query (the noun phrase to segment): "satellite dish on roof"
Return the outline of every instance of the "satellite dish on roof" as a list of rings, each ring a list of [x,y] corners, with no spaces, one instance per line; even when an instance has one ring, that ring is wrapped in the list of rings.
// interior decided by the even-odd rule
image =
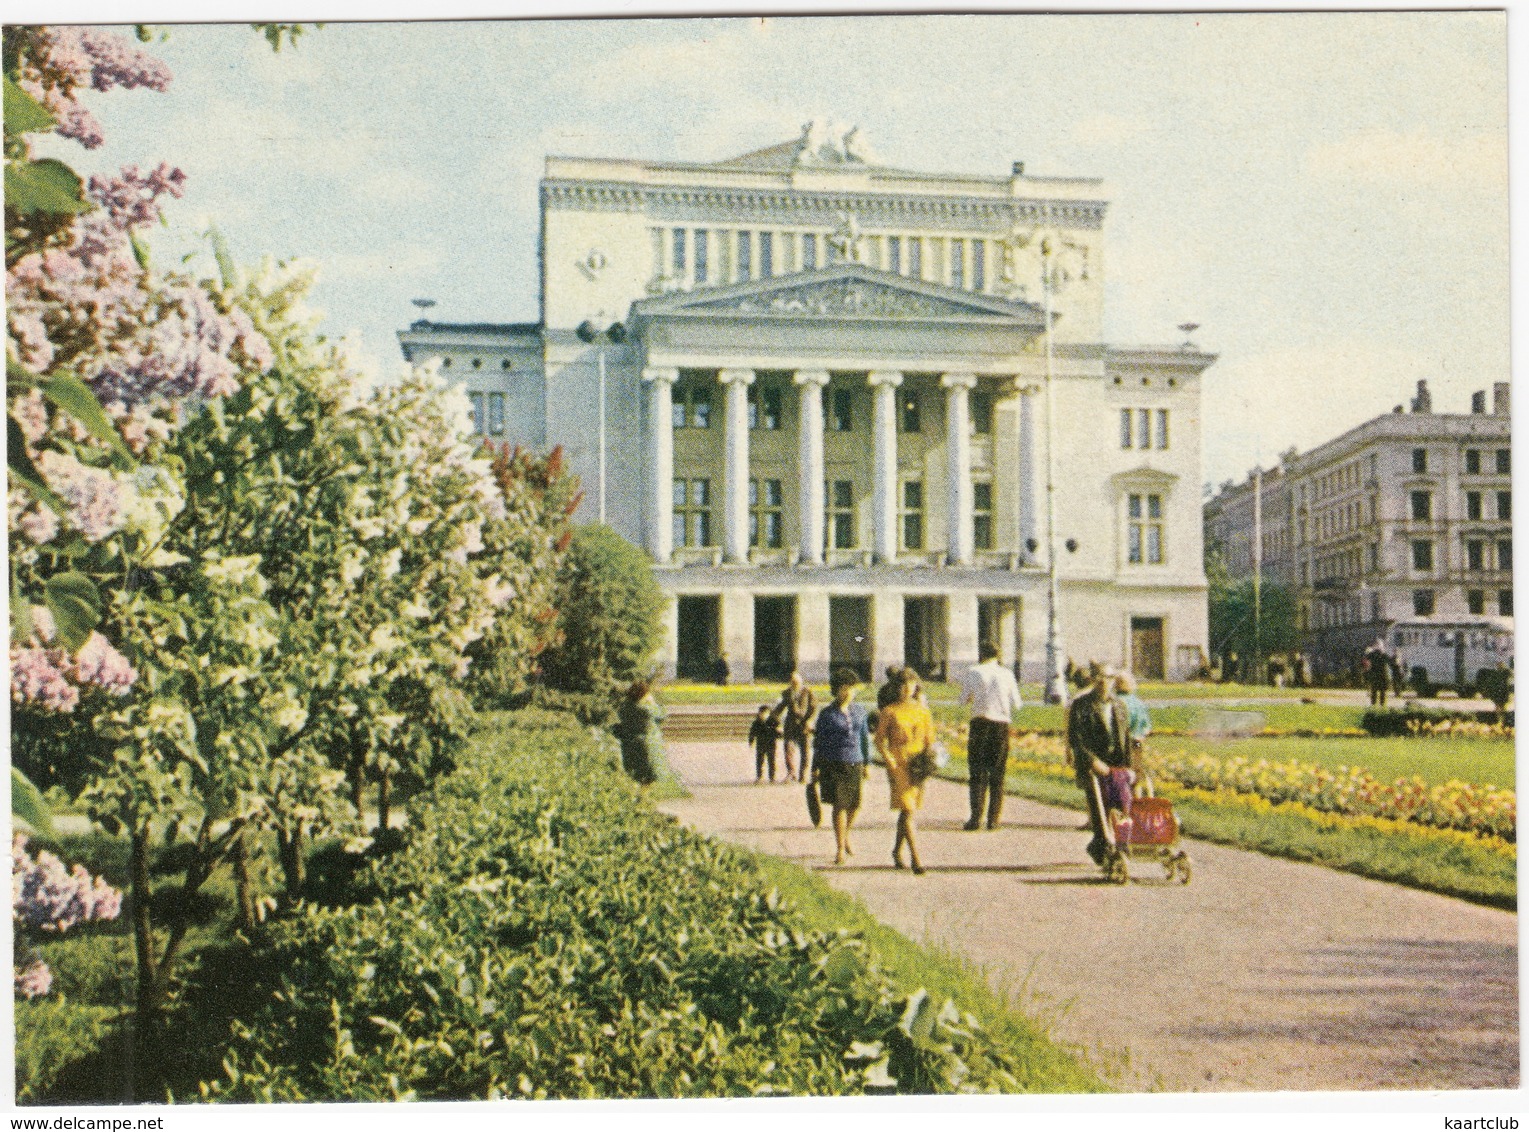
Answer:
[[[1185,347],[1192,347],[1193,343],[1189,339],[1189,335],[1199,328],[1200,324],[1193,322],[1187,322],[1179,325],[1178,329],[1186,336],[1183,345]]]
[[[437,305],[437,301],[429,298],[416,298],[411,301],[413,305],[422,310],[428,309]]]

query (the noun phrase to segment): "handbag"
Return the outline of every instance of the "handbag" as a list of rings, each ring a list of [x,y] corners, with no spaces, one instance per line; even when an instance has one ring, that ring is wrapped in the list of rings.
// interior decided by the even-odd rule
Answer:
[[[936,771],[935,757],[930,749],[926,748],[911,757],[907,766],[909,776],[915,781],[920,783],[932,776]]]
[[[806,784],[805,795],[808,814],[814,828],[818,828],[822,819],[822,807],[818,781],[815,777]]]

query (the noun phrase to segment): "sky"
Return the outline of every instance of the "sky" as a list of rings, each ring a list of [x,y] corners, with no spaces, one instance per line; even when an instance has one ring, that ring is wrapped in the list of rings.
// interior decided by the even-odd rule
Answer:
[[[108,135],[99,151],[56,150],[81,171],[170,162],[188,173],[189,187],[155,241],[162,260],[195,248],[196,234],[215,222],[240,260],[303,258],[317,264],[325,332],[350,336],[385,369],[398,364],[396,332],[421,314],[410,300],[433,298],[432,320],[529,322],[537,318],[537,184],[546,154],[712,161],[792,138],[814,116],[859,126],[881,160],[898,167],[1002,176],[1020,159],[1029,173],[1104,177],[1112,201],[1105,224],[1106,341],[1129,345],[1179,342],[1178,323],[1199,322],[1194,343],[1220,357],[1204,378],[1204,481],[1239,479],[1291,446],[1306,449],[1412,398],[1418,379],[1428,379],[1436,411],[1467,412],[1471,393],[1509,379],[1507,21],[1502,12],[1233,14],[886,16],[328,24],[277,55],[245,25],[175,27],[154,46],[176,75],[168,93],[116,92],[88,96]]]

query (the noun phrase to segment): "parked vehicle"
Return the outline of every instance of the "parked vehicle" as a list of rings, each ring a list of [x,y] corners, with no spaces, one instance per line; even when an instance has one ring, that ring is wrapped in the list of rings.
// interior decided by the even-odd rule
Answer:
[[[1444,687],[1464,695],[1475,693],[1473,683],[1477,671],[1503,666],[1511,669],[1513,665],[1513,621],[1505,618],[1466,622],[1400,622],[1389,630],[1388,644],[1407,677],[1407,683],[1421,695],[1427,696]]]

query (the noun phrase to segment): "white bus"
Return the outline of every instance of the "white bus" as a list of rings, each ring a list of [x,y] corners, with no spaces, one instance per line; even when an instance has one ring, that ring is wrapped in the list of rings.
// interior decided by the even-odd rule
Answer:
[[[1514,639],[1512,618],[1466,622],[1401,622],[1391,627],[1389,634],[1389,648],[1398,661],[1406,684],[1417,687],[1420,668],[1428,685],[1462,690],[1473,687],[1479,670],[1499,667],[1513,668]]]

